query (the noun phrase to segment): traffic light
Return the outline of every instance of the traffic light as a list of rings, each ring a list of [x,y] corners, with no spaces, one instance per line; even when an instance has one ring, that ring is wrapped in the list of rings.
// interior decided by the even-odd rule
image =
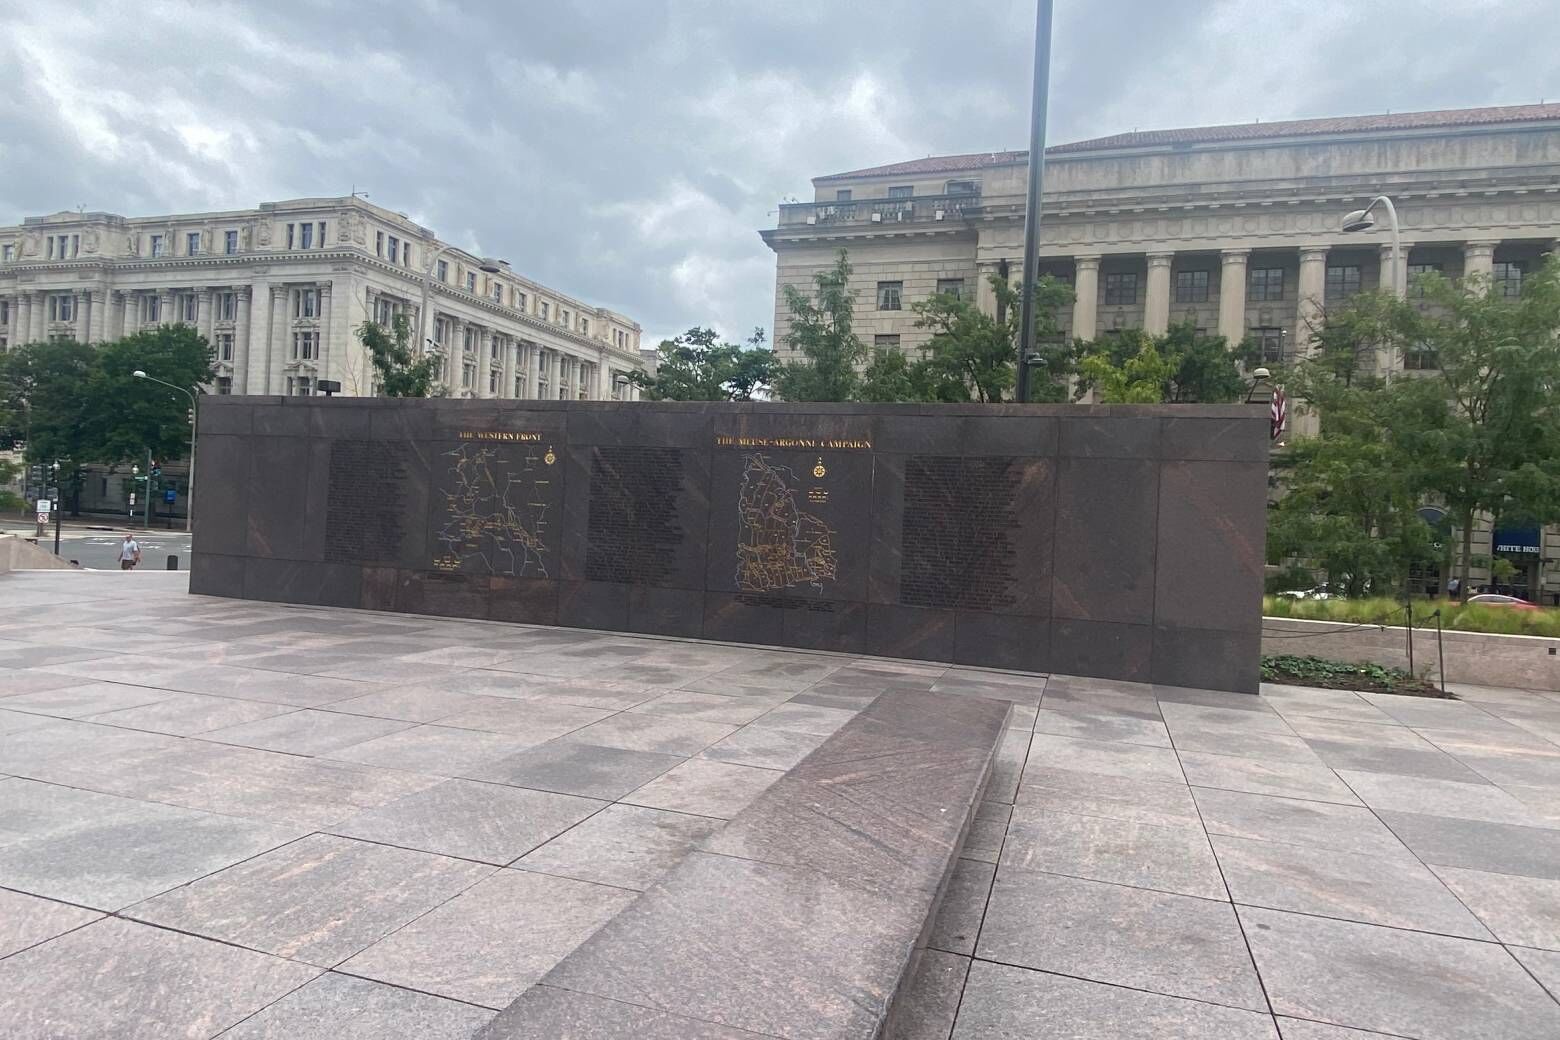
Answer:
[[[148,474],[149,480],[153,480],[160,479],[161,474],[159,462],[154,461],[150,461]]]

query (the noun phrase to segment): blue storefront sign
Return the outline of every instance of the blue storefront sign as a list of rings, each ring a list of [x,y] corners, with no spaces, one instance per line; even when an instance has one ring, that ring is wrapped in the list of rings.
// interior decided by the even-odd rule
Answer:
[[[1525,555],[1541,555],[1541,531],[1537,526],[1517,528],[1495,528],[1493,540],[1493,551],[1497,553]]]
[[[164,501],[168,504],[175,504],[177,496],[175,489],[170,488],[164,490]]]

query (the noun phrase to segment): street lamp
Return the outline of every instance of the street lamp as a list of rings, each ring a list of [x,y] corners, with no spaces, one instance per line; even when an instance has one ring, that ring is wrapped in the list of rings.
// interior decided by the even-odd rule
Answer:
[[[1403,259],[1401,249],[1398,216],[1392,201],[1386,195],[1377,195],[1364,209],[1351,212],[1342,219],[1341,230],[1345,233],[1356,233],[1372,229],[1376,223],[1370,214],[1379,204],[1386,210],[1391,237],[1392,257],[1392,293],[1400,299],[1406,295]]]
[[[449,245],[445,245],[427,255],[423,265],[422,291],[418,335],[419,341],[429,342],[429,313],[432,273],[439,258],[456,247]],[[499,273],[502,261],[491,257],[479,258],[478,269],[487,274]]]
[[[150,376],[143,370],[137,369],[132,374],[135,378],[144,379],[183,393],[190,399],[189,417],[191,433],[191,455],[188,479],[188,487],[185,530],[190,532],[192,520],[196,470],[197,402],[195,394],[187,388]],[[148,480],[147,495],[151,493],[150,480]]]

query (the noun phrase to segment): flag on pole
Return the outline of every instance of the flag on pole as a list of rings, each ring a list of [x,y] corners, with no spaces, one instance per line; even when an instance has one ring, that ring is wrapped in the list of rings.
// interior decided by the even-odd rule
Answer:
[[[1270,411],[1270,438],[1275,441],[1281,436],[1287,427],[1287,399],[1281,388],[1274,387],[1271,398]]]

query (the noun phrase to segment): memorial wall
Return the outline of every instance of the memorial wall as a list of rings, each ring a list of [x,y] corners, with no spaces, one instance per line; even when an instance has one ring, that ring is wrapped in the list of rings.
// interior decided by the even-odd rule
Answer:
[[[1257,689],[1268,444],[1265,408],[1241,406],[979,406],[708,404],[209,397],[202,400],[191,590],[201,594],[724,640],[1251,692]]]

